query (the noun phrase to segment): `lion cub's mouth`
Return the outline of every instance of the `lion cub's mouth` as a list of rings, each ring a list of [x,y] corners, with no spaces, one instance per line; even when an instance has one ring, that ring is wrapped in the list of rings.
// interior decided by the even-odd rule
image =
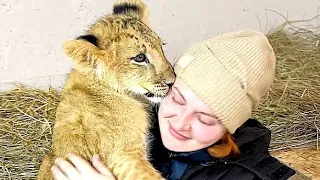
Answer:
[[[144,95],[149,98],[157,97],[161,98],[165,97],[161,95],[148,92],[149,93],[145,93]]]
[[[161,103],[161,102],[164,98],[164,96],[157,95],[150,93],[146,93],[145,96],[151,103],[157,104]]]
[[[165,95],[155,94],[157,93],[147,92],[149,93],[145,93],[144,96],[152,103],[158,104],[161,103],[162,100],[164,99]]]
[[[156,86],[150,89],[145,88],[146,92],[143,94],[150,102],[155,103],[160,103],[164,98],[168,92],[170,87],[168,86],[170,85],[165,86],[163,85],[160,85]]]

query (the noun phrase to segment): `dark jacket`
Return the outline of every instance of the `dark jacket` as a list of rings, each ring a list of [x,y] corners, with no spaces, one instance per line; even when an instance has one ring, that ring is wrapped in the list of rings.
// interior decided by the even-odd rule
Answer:
[[[168,151],[162,144],[157,121],[151,130],[152,140],[150,143],[150,153],[151,161],[155,168],[161,172],[166,179],[175,180],[181,179],[182,180],[257,180],[261,179],[266,180],[283,180],[287,179],[295,174],[294,170],[283,164],[269,154],[268,150],[270,142],[271,134],[270,130],[255,120],[250,119],[240,127],[239,127],[233,135],[239,148],[240,148],[241,155],[235,158],[213,158],[204,150],[199,150],[194,152],[184,153],[176,153]]]

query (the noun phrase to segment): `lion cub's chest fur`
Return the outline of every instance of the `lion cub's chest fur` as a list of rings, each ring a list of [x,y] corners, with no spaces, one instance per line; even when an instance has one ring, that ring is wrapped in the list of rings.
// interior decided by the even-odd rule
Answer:
[[[79,151],[85,150],[85,156],[91,157],[94,153],[126,151],[119,148],[127,147],[140,149],[144,143],[148,127],[148,115],[143,104],[127,95],[119,94],[112,90],[98,84],[94,84],[84,76],[76,72],[72,72],[65,86],[61,102],[58,107],[55,128],[53,138],[53,147],[56,151],[68,149],[64,144],[65,137],[58,136],[67,132],[72,134],[76,141],[78,136],[84,138],[86,143],[87,144],[79,145]],[[57,154],[64,155],[64,154],[57,153]]]
[[[110,169],[117,179],[126,180],[162,180],[161,174],[154,169],[146,154],[146,143],[149,120],[147,110],[150,102],[159,103],[165,96],[175,79],[173,68],[163,54],[162,41],[147,25],[147,9],[145,3],[141,0],[116,0],[112,13],[101,18],[88,29],[85,34],[63,44],[63,50],[75,62],[74,67],[67,80],[63,91],[62,98],[57,110],[52,139],[52,148],[44,158],[38,174],[38,179],[52,179],[50,169],[57,157],[65,157],[70,152],[89,160],[97,153],[100,157],[102,162]]]

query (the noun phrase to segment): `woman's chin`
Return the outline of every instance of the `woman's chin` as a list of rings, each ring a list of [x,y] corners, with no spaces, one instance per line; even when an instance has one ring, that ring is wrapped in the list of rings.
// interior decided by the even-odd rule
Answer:
[[[171,151],[176,152],[188,152],[196,150],[197,150],[199,149],[193,146],[190,147],[185,141],[185,143],[181,143],[174,141],[171,139],[172,140],[163,139],[163,144],[165,148]]]
[[[189,151],[184,148],[178,147],[177,145],[165,144],[164,143],[165,148],[171,151],[176,152],[187,152]]]

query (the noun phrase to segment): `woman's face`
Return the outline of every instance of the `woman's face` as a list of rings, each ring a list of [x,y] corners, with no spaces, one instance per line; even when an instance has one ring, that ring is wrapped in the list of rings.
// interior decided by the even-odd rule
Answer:
[[[222,137],[227,131],[217,118],[215,118],[209,107],[200,100],[196,95],[184,82],[177,78],[174,84],[162,102],[160,106],[158,114],[161,136],[164,146],[171,151],[180,152],[186,152],[193,151],[208,147],[222,138]]]

